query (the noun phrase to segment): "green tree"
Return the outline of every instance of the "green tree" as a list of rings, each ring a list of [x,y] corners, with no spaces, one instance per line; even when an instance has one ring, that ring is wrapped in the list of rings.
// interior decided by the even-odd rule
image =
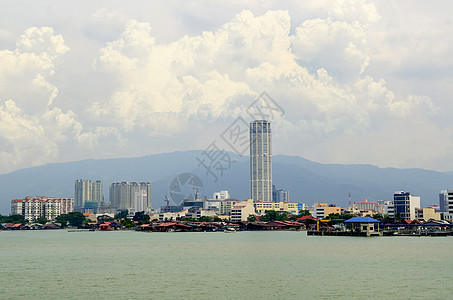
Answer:
[[[373,214],[372,218],[379,220],[382,220],[383,218],[382,214],[376,213],[377,214]]]
[[[115,219],[122,219],[127,217],[128,213],[129,213],[127,209],[126,210],[122,210],[120,211],[116,214],[114,216]]]
[[[66,227],[68,224],[68,215],[66,214],[62,214],[60,215],[55,218],[55,222],[61,224],[62,228]]]
[[[330,213],[328,217],[332,220],[333,219],[342,219],[347,220],[352,218],[353,217],[355,216],[348,214]]]
[[[309,211],[310,210],[300,210],[299,213],[299,218],[305,216],[309,216],[311,215]]]
[[[43,224],[43,225],[47,223],[49,220],[44,217],[41,217],[37,219],[37,223]]]
[[[247,219],[247,221],[253,223],[251,222],[256,222],[257,220],[257,219],[256,215],[252,215],[254,214],[250,215],[249,215]]]
[[[264,215],[260,217],[260,221],[266,222],[277,221],[284,221],[289,220],[288,214],[285,212],[280,212],[273,210],[270,210],[266,211],[265,215]]]
[[[69,212],[67,215],[67,221],[71,227],[72,226],[79,228],[85,223],[86,219],[82,212]]]
[[[199,218],[199,221],[202,222],[213,222],[214,218],[210,216],[203,216]]]
[[[16,215],[4,216],[0,215],[0,223],[15,223],[17,224],[22,223],[20,224],[26,223],[29,221],[25,220],[24,216],[18,214],[14,214]]]
[[[150,222],[150,218],[148,214],[147,214],[143,211],[139,212],[136,212],[133,218],[133,221],[138,221],[140,225],[141,224],[148,223]]]
[[[135,227],[135,225],[134,221],[126,217],[126,218],[121,219],[121,225],[126,228],[131,228]]]

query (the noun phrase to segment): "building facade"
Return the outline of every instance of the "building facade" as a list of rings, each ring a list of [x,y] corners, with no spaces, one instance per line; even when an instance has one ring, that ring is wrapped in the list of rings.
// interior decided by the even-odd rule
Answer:
[[[275,202],[289,202],[289,191],[280,189],[276,191],[277,199]]]
[[[37,220],[41,217],[44,217],[49,220],[53,220],[61,214],[66,214],[73,211],[73,198],[59,198],[37,197],[32,197],[28,196],[23,199],[15,199],[11,201],[11,215],[18,214],[24,216],[24,218],[30,222],[33,222]]]
[[[315,203],[312,215],[313,217],[323,219],[321,218],[326,218],[331,214],[343,214],[344,210],[344,208],[335,206],[333,205],[329,205],[326,203]]]
[[[411,192],[398,191],[394,193],[394,200],[393,202],[395,218],[398,214],[402,219],[415,220],[416,218],[416,214],[415,209],[420,207],[420,197],[414,196],[409,193]]]
[[[416,215],[416,220],[419,221],[427,221],[431,219],[434,220],[441,220],[441,216],[440,213],[436,212],[435,209],[436,208],[417,208],[415,209]]]
[[[298,203],[284,202],[275,202],[255,201],[257,202],[253,202],[254,207],[257,214],[258,215],[263,215],[269,210],[273,210],[279,212],[285,212],[290,213],[296,215],[298,212]]]
[[[95,210],[97,207],[102,205],[104,199],[103,196],[103,186],[102,182],[98,180],[94,181],[82,179],[75,180],[75,184],[74,207],[77,210],[82,211],[89,208]]]
[[[247,221],[248,217],[251,215],[255,215],[255,210],[253,205],[251,202],[243,201],[245,202],[240,202],[235,204],[231,210],[231,215],[230,220],[234,222]]]
[[[112,183],[109,190],[109,199],[111,203],[112,209],[123,210],[127,210],[131,213],[142,211],[149,212],[151,211],[151,184],[148,182],[126,182],[122,182]]]
[[[439,195],[439,202],[440,212],[445,213],[453,213],[453,190],[442,190]]]
[[[261,120],[256,120],[250,123],[250,182],[251,198],[255,201],[263,201],[268,202],[273,201],[272,188],[272,133],[271,124],[269,121]]]

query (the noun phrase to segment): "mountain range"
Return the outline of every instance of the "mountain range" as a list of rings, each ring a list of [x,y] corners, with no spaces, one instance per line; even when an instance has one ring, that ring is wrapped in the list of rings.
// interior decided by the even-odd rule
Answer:
[[[232,198],[245,199],[249,197],[249,156],[240,156],[226,151],[220,158],[220,164],[208,164],[209,159],[204,151],[192,150],[130,158],[100,159],[48,164],[19,170],[6,174],[0,175],[0,214],[9,214],[11,200],[28,196],[74,197],[74,183],[76,179],[84,179],[99,180],[103,181],[105,201],[108,201],[108,190],[110,183],[126,181],[152,182],[152,204],[154,209],[164,205],[165,197],[176,191],[170,184],[180,174],[189,173],[198,176],[203,186],[198,186],[196,191],[189,185],[182,186],[180,193],[198,193],[199,198],[204,195],[211,199],[213,191],[228,190]],[[350,193],[352,203],[366,198],[370,201],[383,200],[393,200],[393,192],[402,190],[421,197],[422,206],[437,204],[440,190],[453,187],[453,172],[441,172],[419,169],[380,168],[372,165],[364,165],[324,164],[311,161],[298,156],[277,155],[273,157],[273,182],[277,188],[290,191],[290,202],[302,202],[310,205],[316,202],[323,202],[347,207]],[[205,160],[204,166],[199,162]]]

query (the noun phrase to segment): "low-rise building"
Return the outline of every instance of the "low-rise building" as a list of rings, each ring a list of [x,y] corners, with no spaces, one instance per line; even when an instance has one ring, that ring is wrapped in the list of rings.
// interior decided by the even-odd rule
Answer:
[[[327,203],[315,203],[313,209],[313,211],[312,216],[316,218],[321,219],[328,217],[331,213],[338,214],[343,214],[344,210],[344,208],[335,206],[336,205],[327,205]]]
[[[370,211],[373,213],[382,213],[381,205],[379,203],[375,202],[368,201],[365,197],[363,200],[364,201],[352,203],[354,204],[352,206],[355,210],[362,211]]]
[[[298,203],[286,202],[274,202],[266,201],[268,202],[262,201],[256,201],[252,204],[254,204],[255,210],[258,215],[262,215],[266,213],[266,211],[270,210],[274,210],[280,212],[287,212],[293,214],[298,214]]]
[[[415,209],[416,215],[416,220],[419,221],[426,221],[431,219],[434,220],[441,220],[441,217],[439,212],[438,214],[435,210],[435,208],[417,208]]]
[[[254,215],[256,214],[254,206],[251,202],[249,202],[243,201],[245,202],[240,202],[235,204],[231,210],[231,221],[235,222],[246,221],[247,221],[247,219],[250,215]]]

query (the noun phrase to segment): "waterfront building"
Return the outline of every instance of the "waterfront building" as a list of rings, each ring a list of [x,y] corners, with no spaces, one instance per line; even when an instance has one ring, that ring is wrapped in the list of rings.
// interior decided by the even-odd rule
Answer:
[[[12,215],[16,214],[24,216],[24,218],[30,222],[33,222],[37,220],[41,217],[43,217],[49,220],[53,220],[61,214],[66,214],[73,211],[72,208],[73,198],[60,198],[38,197],[32,197],[28,196],[23,199],[15,199],[11,201],[11,213]]]
[[[13,199],[11,202],[11,215],[23,215],[23,211],[24,203],[22,199]]]
[[[435,208],[415,208],[416,220],[419,221],[427,221],[431,219],[434,220],[441,220],[441,217],[439,212],[438,214],[435,210]]]
[[[189,211],[188,209],[186,209],[176,212],[161,212],[158,214],[152,214],[150,215],[150,219],[151,221],[157,219],[160,221],[171,220],[176,220],[180,218],[187,217],[188,217]]]
[[[275,210],[275,203],[270,201],[254,201],[254,207],[257,215],[263,215],[269,210]]]
[[[315,203],[313,209],[313,211],[312,216],[315,218],[322,219],[327,217],[331,214],[333,213],[338,214],[343,214],[344,210],[344,208],[335,206],[336,205],[329,205],[326,203]]]
[[[74,211],[74,198],[57,198],[60,199],[60,214],[67,214]]]
[[[230,197],[229,192],[227,190],[223,190],[219,192],[215,192],[213,195],[213,199],[229,199]]]
[[[269,210],[274,210],[280,212],[285,212],[290,213],[295,215],[298,214],[298,205],[297,203],[285,202],[276,202],[254,201],[253,204],[257,215],[263,215]]]
[[[85,209],[92,210],[96,210],[98,206],[101,206],[103,201],[103,183],[99,180],[94,181],[82,179],[75,180],[74,208],[79,211],[84,211]]]
[[[45,199],[47,200],[43,200],[43,215],[46,219],[50,220],[54,220],[55,218],[61,214],[61,203],[60,199]]]
[[[403,219],[416,220],[415,208],[420,208],[420,197],[414,196],[410,194],[410,192],[398,191],[394,193],[394,199],[393,203],[395,216],[399,215]]]
[[[383,207],[382,211],[383,215],[386,215],[390,217],[395,217],[395,211],[393,201],[383,201],[382,206]]]
[[[244,201],[242,202],[236,203],[231,210],[231,216],[230,220],[234,222],[247,221],[247,219],[250,215],[254,215],[256,214],[253,203],[248,201]]]
[[[185,212],[185,217],[189,218],[198,219],[202,217],[215,217],[216,215],[215,211],[201,208],[194,207],[187,210],[189,211],[186,214]]]
[[[371,211],[374,213],[380,213],[382,212],[380,204],[376,202],[370,202],[365,198],[364,197],[363,201],[353,203],[353,207],[358,210],[361,211]]]
[[[250,123],[250,184],[251,198],[255,201],[262,201],[269,202],[273,201],[272,192],[272,145],[271,122],[264,120],[256,120]]]
[[[119,210],[127,210],[131,213],[142,211],[149,212],[151,211],[151,184],[148,182],[130,182],[130,183],[126,181],[124,182],[111,183],[109,191],[109,199],[111,203],[112,208]]]
[[[351,226],[351,230],[352,232],[361,233],[367,236],[382,236],[382,232],[379,231],[379,223],[382,223],[381,222],[377,220],[370,217],[355,217],[350,219],[349,219],[344,222],[345,224]]]

